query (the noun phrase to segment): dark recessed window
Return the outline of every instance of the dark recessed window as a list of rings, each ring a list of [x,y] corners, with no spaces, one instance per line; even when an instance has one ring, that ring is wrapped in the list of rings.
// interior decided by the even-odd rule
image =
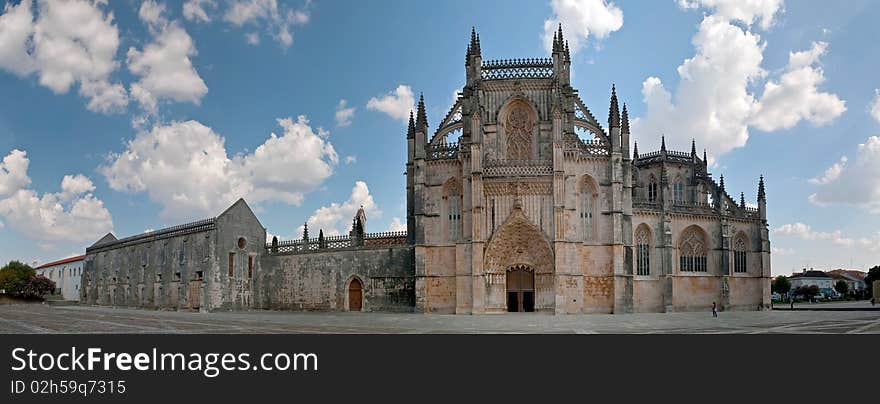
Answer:
[[[240,237],[238,240],[237,244],[240,249],[244,249],[247,245],[247,241],[244,237]]]

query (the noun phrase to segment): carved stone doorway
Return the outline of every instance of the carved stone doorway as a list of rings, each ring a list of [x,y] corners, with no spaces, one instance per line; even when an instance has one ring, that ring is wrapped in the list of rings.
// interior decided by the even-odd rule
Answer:
[[[351,280],[348,290],[349,311],[362,311],[362,292],[363,286],[360,280],[356,278]]]
[[[525,265],[516,265],[509,268],[506,274],[507,306],[508,312],[533,312],[535,305],[535,280],[534,271],[529,267]]]

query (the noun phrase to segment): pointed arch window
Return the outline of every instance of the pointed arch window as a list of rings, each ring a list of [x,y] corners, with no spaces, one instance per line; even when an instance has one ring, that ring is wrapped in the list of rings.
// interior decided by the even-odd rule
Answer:
[[[655,178],[652,176],[650,180],[650,182],[648,186],[648,200],[653,202],[657,200],[658,193],[658,185]]]
[[[695,227],[687,228],[683,233],[679,245],[679,270],[683,272],[708,272],[707,263],[707,249],[705,236],[702,231]]]
[[[747,273],[747,258],[748,244],[746,239],[744,235],[739,235],[734,242],[734,273]]]
[[[673,200],[676,202],[684,202],[685,200],[684,184],[681,180],[677,179],[673,187]]]
[[[581,223],[582,235],[584,241],[593,241],[594,227],[595,194],[594,194],[592,185],[586,180],[582,183],[579,199],[578,215]]]
[[[444,194],[443,198],[446,206],[446,218],[448,233],[448,238],[449,242],[457,242],[461,240],[462,228],[462,208],[461,187],[457,180],[453,178],[448,181],[444,186]]]
[[[650,235],[647,229],[640,227],[636,234],[636,257],[637,275],[644,276],[650,275]]]

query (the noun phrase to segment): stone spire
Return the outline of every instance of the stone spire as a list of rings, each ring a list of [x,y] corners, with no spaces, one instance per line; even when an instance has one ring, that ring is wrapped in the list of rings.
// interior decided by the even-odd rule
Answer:
[[[692,157],[696,157],[697,156],[695,143],[695,139],[692,138],[692,148],[691,153]]]
[[[634,142],[633,149],[633,158],[634,160],[638,159],[638,153],[637,142]]]
[[[623,106],[622,115],[622,133],[624,133],[629,134],[630,132],[628,113],[626,104],[624,102]]]
[[[564,50],[565,58],[565,62],[571,62],[571,58],[569,46],[567,39],[565,42]]]
[[[563,35],[562,27],[562,23],[560,22],[558,26],[558,32],[557,30],[558,35],[560,50],[562,50],[562,47],[565,42]]]
[[[617,98],[615,85],[613,83],[612,88],[612,92],[609,110],[609,115],[608,120],[609,124],[609,128],[620,127],[620,118]]]
[[[722,192],[723,194],[725,191],[725,186],[723,173],[720,177],[720,183],[719,185],[720,189]]]
[[[308,230],[308,226],[307,221],[304,225],[302,236],[305,248],[307,249],[308,247],[309,234]]]
[[[703,156],[703,160],[704,166],[708,164],[706,149],[704,148]]]
[[[661,152],[666,152],[665,137],[665,135],[661,135]]]
[[[763,179],[763,175],[761,175],[759,179],[758,192],[758,199],[759,201],[766,200],[765,189],[765,187]]]
[[[417,130],[423,130],[427,133],[427,129],[428,124],[427,120],[425,107],[423,94],[420,94],[417,110],[417,116],[415,124]]]
[[[744,193],[742,191],[741,193],[740,204],[741,208],[745,208],[746,206],[744,197]]]
[[[411,109],[409,117],[407,135],[407,139],[413,139],[415,136],[415,124],[414,119],[413,112]]]
[[[323,232],[323,229],[319,229],[318,243],[319,249],[322,249],[326,248],[326,244]]]

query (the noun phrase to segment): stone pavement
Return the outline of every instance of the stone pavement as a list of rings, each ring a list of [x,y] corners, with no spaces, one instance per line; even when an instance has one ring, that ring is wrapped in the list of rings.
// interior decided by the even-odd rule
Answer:
[[[824,312],[806,311],[722,312],[714,319],[710,312],[609,315],[555,315],[519,313],[473,316],[377,313],[309,313],[261,311],[204,313],[174,312],[75,306],[62,307],[34,304],[0,305],[0,333],[298,333],[603,333],[857,333],[880,334],[880,311]]]

